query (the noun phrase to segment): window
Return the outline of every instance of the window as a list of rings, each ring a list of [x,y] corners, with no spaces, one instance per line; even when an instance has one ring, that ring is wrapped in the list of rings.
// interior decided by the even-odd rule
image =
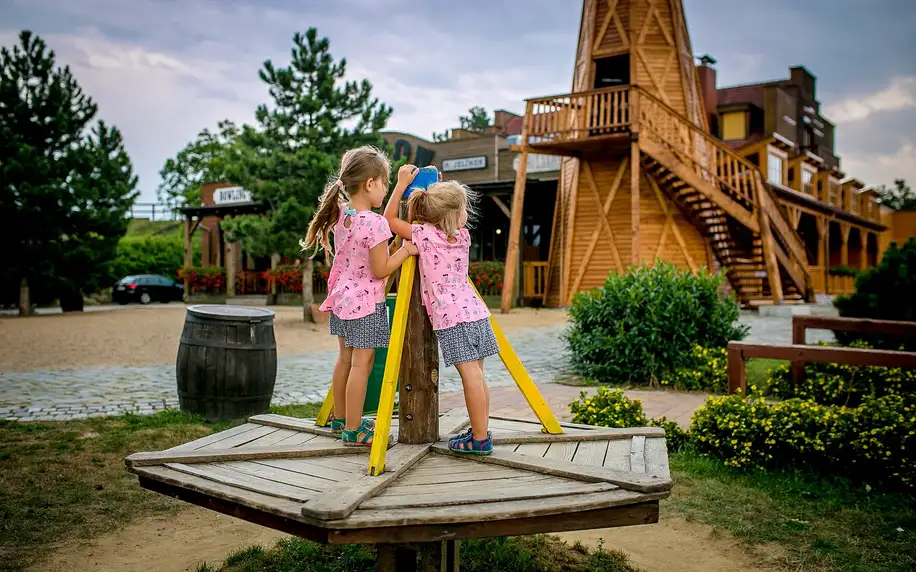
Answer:
[[[812,181],[813,179],[813,173],[805,169],[802,169],[802,185],[801,190],[805,193],[813,196],[814,193]]]
[[[831,179],[828,183],[828,203],[832,205],[837,205],[838,203],[837,184],[835,180]]]
[[[723,114],[721,119],[722,131],[722,139],[726,141],[737,140],[741,140],[747,138],[747,131],[746,112],[731,112]]]
[[[783,171],[783,161],[782,157],[769,152],[767,165],[768,171],[768,179],[772,182],[780,184],[784,184]]]

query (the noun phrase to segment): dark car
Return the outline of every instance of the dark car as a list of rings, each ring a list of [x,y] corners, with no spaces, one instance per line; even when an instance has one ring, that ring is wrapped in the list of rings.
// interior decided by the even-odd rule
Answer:
[[[148,304],[154,301],[165,303],[183,300],[184,288],[182,284],[161,275],[137,275],[126,277],[119,281],[112,290],[112,300],[120,304],[127,304],[131,302],[138,302],[142,304]]]

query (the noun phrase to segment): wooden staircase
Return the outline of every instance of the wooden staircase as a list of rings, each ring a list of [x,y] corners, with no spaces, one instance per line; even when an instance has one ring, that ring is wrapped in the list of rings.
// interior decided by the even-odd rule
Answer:
[[[678,207],[684,216],[706,236],[719,267],[712,270],[723,270],[741,303],[750,306],[772,303],[801,303],[813,296],[803,243],[758,168],[646,91],[633,88],[638,94],[637,117],[633,117],[631,129],[638,139],[642,166],[653,181]]]

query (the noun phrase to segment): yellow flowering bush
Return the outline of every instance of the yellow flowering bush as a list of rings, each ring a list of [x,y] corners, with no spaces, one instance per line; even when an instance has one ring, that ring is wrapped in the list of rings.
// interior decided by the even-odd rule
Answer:
[[[708,391],[716,393],[725,393],[727,386],[727,348],[706,348],[700,345],[696,345],[691,353],[692,362],[689,366],[676,368],[672,373],[662,376],[659,381],[661,385],[684,391]]]
[[[624,428],[629,427],[637,427],[656,426],[664,429],[668,448],[673,451],[681,449],[688,440],[688,434],[674,422],[662,416],[652,419],[645,416],[640,400],[631,400],[619,389],[611,389],[607,387],[600,387],[595,395],[590,397],[583,390],[578,400],[570,403],[570,409],[573,414],[573,422],[599,426]]]
[[[900,395],[865,396],[857,407],[841,405],[822,405],[810,400],[794,399],[773,403],[765,401],[763,397],[750,398],[734,395],[709,398],[704,406],[694,413],[690,430],[691,442],[700,453],[719,458],[727,465],[738,468],[795,467],[827,472],[892,488],[916,489],[916,408]]]

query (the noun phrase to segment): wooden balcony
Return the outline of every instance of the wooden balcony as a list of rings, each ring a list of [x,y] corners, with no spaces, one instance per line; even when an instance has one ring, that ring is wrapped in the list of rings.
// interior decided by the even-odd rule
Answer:
[[[630,98],[632,87],[619,87],[544,97],[528,100],[526,121],[527,133],[524,142],[532,151],[562,155],[577,155],[588,150],[600,148],[605,149],[617,142],[623,149],[629,140],[630,118]]]

